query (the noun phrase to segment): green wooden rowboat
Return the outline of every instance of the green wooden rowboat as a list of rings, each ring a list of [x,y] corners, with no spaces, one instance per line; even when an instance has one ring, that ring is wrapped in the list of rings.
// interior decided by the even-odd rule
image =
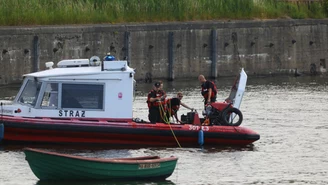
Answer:
[[[27,160],[33,173],[41,180],[164,180],[172,174],[176,166],[178,158],[173,156],[166,158],[161,158],[157,156],[150,156],[130,158],[115,158],[111,159],[97,158],[93,158],[50,152],[42,150],[29,148],[25,148],[24,151]]]

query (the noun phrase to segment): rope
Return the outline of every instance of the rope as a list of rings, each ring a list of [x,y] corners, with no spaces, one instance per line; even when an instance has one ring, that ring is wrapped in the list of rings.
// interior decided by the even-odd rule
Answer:
[[[160,111],[160,115],[163,121],[168,124],[170,123],[170,119],[171,115],[170,116],[171,112],[170,111],[168,112],[169,116],[166,116],[166,112],[162,104],[160,104],[159,107]]]
[[[175,135],[175,134],[170,124],[171,123],[168,124],[171,130],[172,134],[174,137],[179,147],[182,148],[176,136]]]
[[[172,128],[169,120],[171,116],[171,103],[170,105],[168,113],[170,116],[168,117],[166,117],[166,113],[165,112],[162,104],[159,105],[160,109],[160,114],[164,122],[168,124],[172,133],[173,137],[174,135],[175,140],[180,148],[182,148]],[[163,118],[162,112],[163,111],[164,116]]]

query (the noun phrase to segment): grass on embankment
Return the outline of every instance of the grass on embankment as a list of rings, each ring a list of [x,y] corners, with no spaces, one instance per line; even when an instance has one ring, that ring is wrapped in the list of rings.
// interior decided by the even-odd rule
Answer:
[[[324,0],[324,3],[314,2],[309,4],[305,3],[302,4],[288,3],[277,0],[0,0],[0,26],[25,25],[41,25],[74,24],[116,23],[131,22],[153,22],[176,21],[216,20],[229,19],[271,19],[288,17],[296,19],[313,18],[326,18],[328,15],[328,0]]]

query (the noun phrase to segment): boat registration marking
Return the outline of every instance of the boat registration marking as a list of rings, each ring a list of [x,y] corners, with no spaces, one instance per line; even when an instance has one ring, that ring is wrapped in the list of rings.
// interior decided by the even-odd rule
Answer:
[[[2,113],[9,114],[13,114],[13,110],[6,109],[2,109],[0,112]]]
[[[189,130],[198,130],[209,131],[209,126],[203,126],[189,125]]]
[[[145,163],[143,164],[139,164],[139,169],[146,169],[155,168],[159,168],[160,167],[160,163]]]
[[[81,111],[67,110],[59,110],[59,116],[62,117],[85,117],[85,111]]]

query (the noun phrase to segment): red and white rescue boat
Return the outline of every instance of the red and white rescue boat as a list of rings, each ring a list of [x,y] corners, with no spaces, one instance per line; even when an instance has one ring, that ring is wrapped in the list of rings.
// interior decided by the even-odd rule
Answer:
[[[132,111],[135,81],[134,77],[135,71],[127,65],[127,61],[100,61],[99,57],[93,57],[89,59],[83,59],[63,60],[58,63],[56,68],[52,68],[53,63],[46,64],[49,69],[24,75],[24,81],[15,99],[11,102],[0,101],[0,122],[2,126],[3,143],[42,143],[89,144],[138,146],[142,147],[151,146],[196,146],[200,143],[208,146],[223,145],[247,145],[256,141],[260,138],[259,134],[247,128],[239,126],[224,126],[220,125],[204,126],[200,125],[200,120],[197,113],[193,113],[193,118],[184,124],[170,124],[158,123],[154,124],[138,119],[134,119]],[[238,108],[245,88],[247,74],[242,70],[229,97]]]

